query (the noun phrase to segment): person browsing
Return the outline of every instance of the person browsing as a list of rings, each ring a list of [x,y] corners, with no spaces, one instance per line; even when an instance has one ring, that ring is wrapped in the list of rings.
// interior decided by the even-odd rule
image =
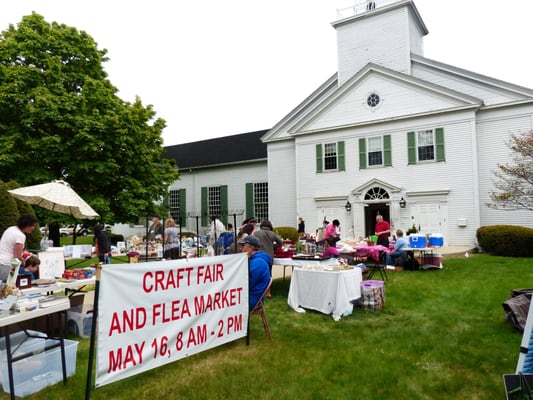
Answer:
[[[283,240],[273,231],[273,226],[269,220],[263,220],[260,224],[260,229],[255,232],[254,235],[259,241],[261,245],[261,250],[267,253],[270,257],[269,268],[270,276],[272,276],[272,269],[273,263],[274,253],[277,248],[283,244]],[[271,296],[270,292],[266,294],[269,299]]]
[[[149,228],[148,231],[147,240],[151,242],[163,239],[164,231],[163,226],[161,223],[161,219],[160,215],[156,214],[152,214],[152,223]]]
[[[179,252],[179,231],[177,227],[173,218],[168,218],[165,223],[164,238],[164,259],[178,259],[180,255]]]
[[[338,229],[340,225],[340,223],[338,219],[334,219],[332,222],[327,225],[326,230],[324,235],[324,239],[332,238],[335,242],[339,241],[340,239],[340,233]]]
[[[23,266],[24,260],[22,254],[23,254],[26,238],[26,234],[32,233],[38,220],[36,218],[33,214],[25,214],[20,216],[15,226],[11,226],[5,230],[0,239],[0,281],[5,282],[7,279],[11,270],[12,265],[12,261],[15,257]]]
[[[283,244],[283,240],[273,231],[273,226],[269,220],[263,220],[260,224],[260,229],[253,234],[259,241],[261,245],[261,250],[267,253],[271,259],[269,265],[269,269],[271,273],[272,270],[272,261],[274,257],[274,252],[277,248]]]
[[[355,265],[355,263],[353,257],[349,256],[350,255],[342,254],[336,247],[336,243],[334,239],[330,237],[324,240],[325,248],[325,249],[322,255],[323,257],[338,258],[344,259],[348,265]]]
[[[303,218],[299,216],[298,221],[298,234],[300,239],[303,239],[305,236],[305,222]]]
[[[111,240],[108,232],[104,228],[104,224],[97,224],[94,229],[94,234],[95,252],[98,257],[101,263],[110,264],[111,246]]]

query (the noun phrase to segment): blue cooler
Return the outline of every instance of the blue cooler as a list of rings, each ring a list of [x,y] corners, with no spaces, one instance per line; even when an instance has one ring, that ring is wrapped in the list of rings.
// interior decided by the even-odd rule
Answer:
[[[426,235],[413,234],[409,236],[409,246],[412,248],[425,248],[426,246]]]
[[[430,246],[439,247],[443,246],[443,236],[440,234],[431,234],[429,237],[429,244]]]

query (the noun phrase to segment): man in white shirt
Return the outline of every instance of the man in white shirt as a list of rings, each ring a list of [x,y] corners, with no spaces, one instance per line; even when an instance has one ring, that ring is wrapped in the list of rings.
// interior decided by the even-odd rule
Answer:
[[[30,233],[34,230],[37,220],[35,216],[30,214],[23,214],[18,220],[16,226],[11,226],[4,231],[0,240],[0,281],[5,282],[8,278],[12,263],[13,258],[18,259],[22,265],[24,261],[22,256],[26,239],[26,233]]]

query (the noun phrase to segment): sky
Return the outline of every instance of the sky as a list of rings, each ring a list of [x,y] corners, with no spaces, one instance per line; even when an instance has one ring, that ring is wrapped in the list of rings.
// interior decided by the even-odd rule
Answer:
[[[144,105],[152,105],[159,118],[163,118],[167,123],[163,136],[165,146],[191,142],[271,128],[332,75],[337,71],[336,36],[331,23],[337,19],[336,9],[354,5],[354,0],[203,0],[90,0],[0,0],[0,31],[19,23],[23,16],[36,12],[44,17],[47,22],[58,22],[88,33],[96,41],[98,49],[107,49],[109,61],[103,66],[122,100],[133,102],[138,95]],[[506,2],[491,0],[414,0],[429,33],[424,40],[424,56],[431,59],[533,89],[530,18],[533,13],[533,0]]]

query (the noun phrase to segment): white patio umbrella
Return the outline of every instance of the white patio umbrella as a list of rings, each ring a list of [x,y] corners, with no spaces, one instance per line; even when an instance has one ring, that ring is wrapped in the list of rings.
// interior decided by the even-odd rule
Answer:
[[[94,219],[100,216],[70,187],[68,183],[62,180],[55,180],[49,183],[35,185],[9,190],[8,192],[18,199],[33,205],[37,205],[44,208],[61,213],[71,215],[78,219]]]

